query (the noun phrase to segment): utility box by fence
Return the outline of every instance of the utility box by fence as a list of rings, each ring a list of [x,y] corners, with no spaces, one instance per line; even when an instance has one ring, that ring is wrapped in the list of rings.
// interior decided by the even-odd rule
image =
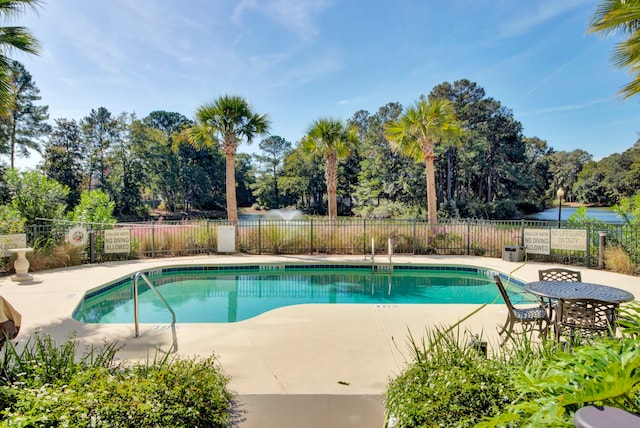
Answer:
[[[521,262],[524,260],[525,252],[525,248],[522,246],[505,246],[503,249],[502,260],[506,261],[515,262]]]

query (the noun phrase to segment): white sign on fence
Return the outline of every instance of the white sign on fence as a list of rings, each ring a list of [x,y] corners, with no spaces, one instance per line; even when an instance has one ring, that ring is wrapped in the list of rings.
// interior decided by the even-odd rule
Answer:
[[[4,257],[8,256],[7,250],[17,248],[24,248],[27,246],[26,241],[26,234],[14,234],[12,235],[0,235],[0,257]]]
[[[218,253],[235,253],[235,226],[218,226],[217,232],[218,238]]]
[[[70,245],[78,247],[83,247],[86,243],[88,239],[88,231],[83,226],[77,226],[70,229],[67,233],[67,240]]]
[[[119,228],[117,229],[108,229],[104,231],[104,241],[105,253],[130,253],[131,249],[131,245],[130,228]]]
[[[558,229],[553,228],[549,229],[524,229],[524,243],[527,253],[532,254],[542,254],[549,255],[551,249],[557,250],[586,251],[587,245],[587,232],[583,229]]]
[[[587,232],[583,229],[551,229],[551,245],[553,249],[580,251],[586,251],[587,247]]]
[[[528,254],[543,254],[548,255],[550,254],[551,242],[550,233],[549,229],[524,229],[524,245]]]

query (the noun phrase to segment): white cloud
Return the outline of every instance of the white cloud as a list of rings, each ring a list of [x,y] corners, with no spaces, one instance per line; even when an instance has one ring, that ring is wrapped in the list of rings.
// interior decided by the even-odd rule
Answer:
[[[539,109],[534,111],[519,113],[519,116],[523,117],[527,117],[541,115],[547,115],[545,114],[564,112],[581,110],[590,108],[594,106],[612,102],[610,98],[602,98],[588,101],[584,103],[576,104],[561,105],[557,106]]]
[[[241,0],[232,13],[232,20],[237,23],[241,21],[242,15],[251,11],[256,11],[262,14],[274,22],[294,33],[299,37],[306,40],[310,40],[314,38],[318,35],[318,29],[315,23],[315,15],[323,11],[329,6],[331,2],[326,0],[270,0],[266,1],[246,0]]]
[[[586,5],[593,6],[593,1],[589,0],[538,0],[530,2],[508,2],[513,5],[515,12],[512,16],[502,16],[503,24],[497,28],[497,38],[508,38],[520,36],[528,33],[532,30],[557,17],[581,6]]]

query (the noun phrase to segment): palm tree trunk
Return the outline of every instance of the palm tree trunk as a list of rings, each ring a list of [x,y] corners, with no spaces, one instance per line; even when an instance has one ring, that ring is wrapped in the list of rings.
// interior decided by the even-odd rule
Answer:
[[[225,149],[226,167],[226,188],[227,210],[227,216],[230,223],[234,225],[238,223],[237,201],[236,192],[235,169],[235,150]]]
[[[434,142],[427,140],[423,140],[421,143],[422,152],[424,157],[427,189],[428,219],[430,226],[434,227],[437,223],[437,197],[436,190],[435,165]]]
[[[437,203],[436,186],[434,166],[434,156],[425,156],[426,177],[427,187],[428,220],[430,225],[435,226],[437,223]]]
[[[446,188],[447,200],[453,200],[453,188],[452,184],[453,176],[453,149],[448,147],[447,152],[447,169],[446,184]]]
[[[279,193],[278,184],[277,179],[278,181],[277,166],[274,165],[273,171],[274,183],[274,195],[276,208],[280,208]]]
[[[328,213],[331,220],[337,220],[337,174],[337,156],[333,153],[328,155],[327,154],[326,162],[325,177],[327,186],[328,200]]]

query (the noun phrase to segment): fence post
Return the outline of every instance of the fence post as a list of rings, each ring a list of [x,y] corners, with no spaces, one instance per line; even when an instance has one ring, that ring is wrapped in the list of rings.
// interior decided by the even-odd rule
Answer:
[[[417,249],[417,220],[415,217],[413,220],[413,255],[416,255]]]
[[[470,221],[466,220],[467,228],[467,255],[469,255],[471,254],[470,250],[471,240],[471,225]]]
[[[38,228],[36,224],[35,224],[31,226],[32,232],[31,231],[32,238],[31,245],[35,245],[35,244],[37,241]]]
[[[260,256],[262,252],[261,248],[262,238],[261,231],[261,219],[262,218],[258,217],[258,253]]]
[[[152,223],[152,229],[151,227],[152,233],[152,240],[151,257],[154,258],[155,258],[155,223]]]
[[[586,232],[587,236],[586,249],[586,255],[585,266],[590,269],[591,263],[591,256],[590,252],[591,240],[591,228],[589,223],[586,224],[587,228]]]
[[[90,259],[90,263],[95,263],[95,230],[91,227],[88,233],[89,233],[89,245],[90,251],[89,249]]]
[[[363,253],[365,256],[366,257],[367,250],[366,247],[367,240],[366,223],[366,219],[363,219]]]
[[[310,254],[312,255],[314,251],[313,244],[313,219],[311,219],[310,222],[310,242],[309,246]]]
[[[603,270],[605,266],[605,262],[604,258],[605,254],[606,246],[607,231],[599,231],[599,261],[598,268]]]

